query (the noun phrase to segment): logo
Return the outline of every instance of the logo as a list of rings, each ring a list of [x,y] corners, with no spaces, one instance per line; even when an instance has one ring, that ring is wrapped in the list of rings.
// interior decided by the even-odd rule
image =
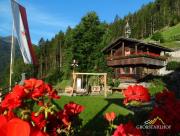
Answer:
[[[158,116],[152,120],[148,120],[143,123],[149,125],[147,124],[152,125],[157,124],[155,123],[159,121],[160,123],[161,121],[161,124],[165,125],[165,124],[162,119]]]
[[[143,125],[137,125],[136,127],[139,129],[171,129],[171,125],[165,124],[163,120],[158,116],[157,117],[151,120],[149,120],[145,121]]]

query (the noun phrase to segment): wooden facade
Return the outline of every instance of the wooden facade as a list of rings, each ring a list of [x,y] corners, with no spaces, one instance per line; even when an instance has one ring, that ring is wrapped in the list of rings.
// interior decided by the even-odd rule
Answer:
[[[114,70],[115,76],[116,78],[127,79],[134,79],[136,80],[144,77],[147,75],[151,74],[155,75],[158,74],[158,70],[164,66],[166,60],[166,56],[161,54],[165,54],[167,52],[171,52],[172,50],[156,44],[150,43],[146,43],[136,39],[120,37],[119,39],[118,39],[102,50],[106,56],[107,65],[113,68]]]

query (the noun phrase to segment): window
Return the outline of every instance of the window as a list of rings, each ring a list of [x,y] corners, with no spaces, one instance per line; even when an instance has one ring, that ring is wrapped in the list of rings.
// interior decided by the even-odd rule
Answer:
[[[125,56],[127,56],[131,54],[130,49],[131,48],[125,48]]]
[[[130,72],[130,67],[125,67],[124,70],[125,74],[129,74]]]

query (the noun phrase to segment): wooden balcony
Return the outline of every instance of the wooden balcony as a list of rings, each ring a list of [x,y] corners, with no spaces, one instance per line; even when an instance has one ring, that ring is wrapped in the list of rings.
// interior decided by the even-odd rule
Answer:
[[[117,57],[110,57],[112,58],[108,57],[107,60],[107,65],[112,67],[115,66],[119,66],[134,65],[149,65],[154,66],[163,67],[164,65],[165,60],[158,58],[153,58],[149,56],[136,56],[132,57],[131,55],[131,57],[125,56],[124,58],[119,56],[115,56]]]

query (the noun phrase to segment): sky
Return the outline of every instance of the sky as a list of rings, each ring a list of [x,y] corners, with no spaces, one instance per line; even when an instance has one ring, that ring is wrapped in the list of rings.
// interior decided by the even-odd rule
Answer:
[[[133,13],[139,9],[144,5],[155,0],[15,0],[26,8],[30,32],[32,43],[37,44],[41,37],[45,39],[51,39],[61,30],[65,32],[68,26],[74,27],[80,22],[81,18],[91,11],[95,11],[99,17],[101,21],[104,21],[108,23],[112,22],[117,14],[120,17],[124,17],[129,13]],[[11,35],[12,31],[12,15],[11,11],[10,0],[0,0],[0,36],[7,36]]]

